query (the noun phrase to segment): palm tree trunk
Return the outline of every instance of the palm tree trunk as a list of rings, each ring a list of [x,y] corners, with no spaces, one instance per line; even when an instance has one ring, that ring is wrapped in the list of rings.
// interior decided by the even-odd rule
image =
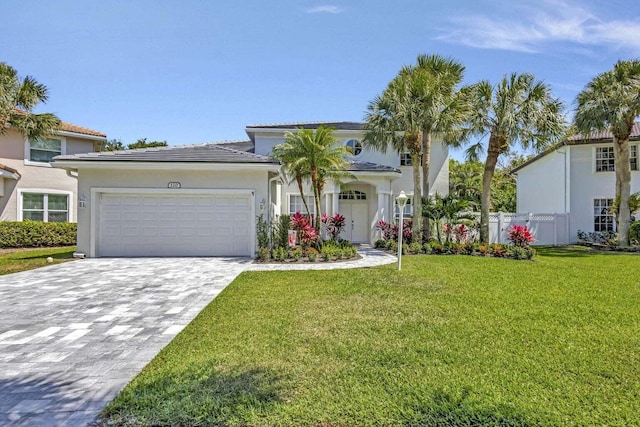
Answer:
[[[422,197],[426,199],[430,197],[430,181],[429,177],[430,173],[431,136],[431,132],[423,132],[422,149]],[[426,219],[423,223],[423,239],[430,239],[430,222]],[[415,205],[421,207],[421,203]]]
[[[480,234],[480,241],[483,243],[489,243],[489,216],[491,196],[491,184],[500,152],[501,145],[498,136],[490,135],[487,157],[483,174],[482,186],[481,203]]]
[[[619,203],[617,215],[618,230],[618,244],[622,247],[629,247],[630,217],[631,216],[629,202],[631,190],[630,185],[631,178],[630,169],[630,150],[628,140],[619,140],[614,137],[614,143],[616,187],[616,192],[619,197]]]
[[[303,191],[303,187],[302,176],[300,175],[296,175],[296,181],[299,189],[300,195],[306,210],[307,215],[310,216],[310,212],[309,208],[308,203],[305,196]]]
[[[414,189],[414,194],[412,202],[413,212],[412,220],[413,222],[412,227],[413,241],[421,242],[421,233],[422,229],[421,224],[422,215],[420,198],[422,193],[421,188],[420,159],[420,155],[419,152],[411,152]],[[399,232],[402,232],[402,223],[399,226]]]
[[[315,213],[314,224],[316,231],[320,232],[320,215],[321,217],[320,208],[320,196],[319,191],[320,185],[319,181],[318,170],[312,167],[311,171],[311,175],[312,187],[314,194]]]

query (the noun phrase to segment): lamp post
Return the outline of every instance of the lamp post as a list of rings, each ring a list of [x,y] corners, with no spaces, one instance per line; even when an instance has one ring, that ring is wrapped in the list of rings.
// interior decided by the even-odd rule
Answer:
[[[399,215],[398,238],[398,261],[397,268],[399,272],[401,269],[402,245],[403,235],[403,222],[404,218],[403,217],[404,209],[406,205],[408,198],[403,190],[399,194],[396,199],[399,209]]]

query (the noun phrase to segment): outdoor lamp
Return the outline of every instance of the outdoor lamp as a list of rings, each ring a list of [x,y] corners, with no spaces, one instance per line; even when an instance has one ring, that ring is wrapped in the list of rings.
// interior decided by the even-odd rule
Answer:
[[[399,195],[398,195],[396,199],[399,209],[399,215],[398,238],[398,263],[397,268],[399,272],[401,269],[402,244],[403,234],[403,223],[404,219],[403,217],[404,209],[407,203],[408,198],[404,191],[401,191]]]

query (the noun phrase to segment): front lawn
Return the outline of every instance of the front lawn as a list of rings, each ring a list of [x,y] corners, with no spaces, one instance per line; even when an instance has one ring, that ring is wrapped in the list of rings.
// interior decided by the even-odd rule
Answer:
[[[73,247],[43,248],[34,249],[30,248],[22,249],[6,249],[0,250],[0,275],[29,270],[49,265],[46,258],[50,257],[54,259],[52,263],[58,263],[73,260],[73,253],[76,249],[74,245]]]
[[[624,254],[596,254],[583,248],[563,249],[543,248],[534,262],[462,256],[416,256],[403,258],[403,272],[397,272],[394,265],[372,269],[292,272],[254,272],[242,274],[133,380],[104,413],[106,422],[130,425],[372,426],[473,425],[638,425],[640,421],[640,256]]]

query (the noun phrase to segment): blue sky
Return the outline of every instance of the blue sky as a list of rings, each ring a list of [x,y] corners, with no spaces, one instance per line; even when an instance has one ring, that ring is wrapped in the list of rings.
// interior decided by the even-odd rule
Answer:
[[[174,145],[247,138],[243,128],[248,124],[305,121],[361,121],[369,101],[384,88],[402,66],[413,63],[419,53],[436,53],[456,59],[466,66],[465,83],[486,79],[495,82],[508,72],[531,72],[552,86],[555,95],[564,100],[570,114],[576,94],[597,74],[610,69],[618,59],[640,58],[640,0],[576,1],[450,0],[442,2],[413,0],[350,0],[214,1],[196,0],[44,1],[4,0],[0,38],[4,41],[0,60],[16,68],[21,75],[31,75],[50,88],[50,101],[37,111],[56,112],[63,120],[105,132],[110,137],[129,143],[143,137],[153,140],[165,140]]]

